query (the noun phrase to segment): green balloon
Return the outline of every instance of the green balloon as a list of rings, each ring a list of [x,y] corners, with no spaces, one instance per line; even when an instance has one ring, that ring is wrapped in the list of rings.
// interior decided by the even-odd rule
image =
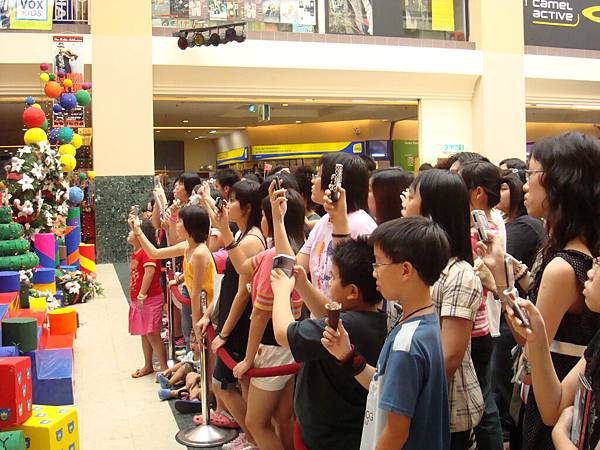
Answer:
[[[49,80],[51,81],[55,81],[56,77],[55,74],[50,74],[49,76]]]
[[[41,126],[41,128],[45,131],[47,131],[49,124],[48,119],[45,119],[44,123]]]
[[[75,96],[79,105],[84,107],[89,105],[91,101],[91,97],[88,91],[81,89],[83,90],[76,91]]]
[[[87,174],[83,172],[81,172],[80,174],[79,172],[79,177],[81,181],[82,181],[86,180],[87,176]]]

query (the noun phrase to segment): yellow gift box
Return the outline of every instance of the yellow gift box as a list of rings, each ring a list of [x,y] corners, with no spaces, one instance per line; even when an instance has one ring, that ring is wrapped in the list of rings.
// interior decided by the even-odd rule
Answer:
[[[41,292],[49,292],[52,294],[56,294],[56,284],[54,281],[53,283],[39,284],[34,284],[34,289],[35,289]]]
[[[29,297],[29,309],[32,310],[46,310],[47,302],[47,301],[45,297]]]
[[[67,406],[59,406],[33,405],[32,412],[32,416],[20,426],[14,429],[24,431],[27,448],[33,450],[80,450],[77,413],[75,408]]]

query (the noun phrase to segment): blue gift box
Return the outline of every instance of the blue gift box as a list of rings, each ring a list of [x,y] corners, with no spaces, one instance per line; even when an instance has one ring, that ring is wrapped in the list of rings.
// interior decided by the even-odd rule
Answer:
[[[33,402],[34,404],[60,406],[63,405],[70,405],[74,404],[72,375],[73,365],[73,358],[72,349],[44,349],[27,353],[26,355],[31,357]]]

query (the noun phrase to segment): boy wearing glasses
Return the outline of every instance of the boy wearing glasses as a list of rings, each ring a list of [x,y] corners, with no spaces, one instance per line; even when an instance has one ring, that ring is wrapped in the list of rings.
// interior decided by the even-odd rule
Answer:
[[[430,294],[430,288],[436,281],[449,260],[450,248],[445,232],[439,225],[423,217],[410,217],[386,222],[375,230],[370,239],[374,246],[375,262],[373,271],[378,289],[386,300],[398,300],[403,308],[403,315],[387,337],[376,366],[369,365],[358,349],[349,343],[358,337],[346,328],[341,319],[337,331],[327,327],[323,335],[322,344],[360,384],[369,389],[360,450],[378,449],[442,450],[450,448],[450,426],[447,388],[439,322]]]

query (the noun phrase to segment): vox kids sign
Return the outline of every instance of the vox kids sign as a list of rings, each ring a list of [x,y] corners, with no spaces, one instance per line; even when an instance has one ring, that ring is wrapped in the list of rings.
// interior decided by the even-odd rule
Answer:
[[[13,0],[12,4],[11,13],[10,28],[17,29],[27,29],[52,30],[53,0]]]
[[[530,45],[591,50],[600,50],[600,0],[523,0],[524,14],[524,26],[525,44]]]

